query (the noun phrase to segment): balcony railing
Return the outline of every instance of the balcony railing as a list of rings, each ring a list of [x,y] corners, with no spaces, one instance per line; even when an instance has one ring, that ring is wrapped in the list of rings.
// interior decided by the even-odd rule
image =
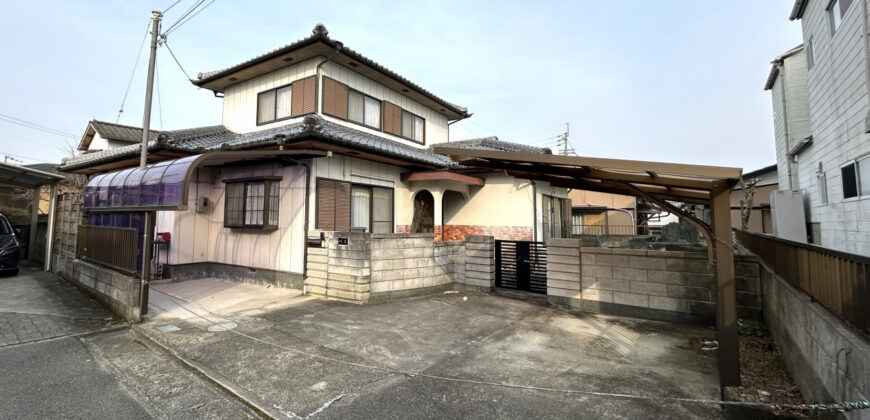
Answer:
[[[649,234],[649,228],[646,226],[622,225],[572,225],[572,236],[591,235],[600,236],[604,235],[625,236],[633,236]]]
[[[828,249],[812,245],[786,240],[768,235],[736,230],[737,240],[773,268],[778,275],[807,294],[835,314],[853,325],[865,333],[870,333],[870,258]]]
[[[129,273],[137,272],[138,240],[138,231],[134,228],[123,228],[80,225],[78,229],[76,257],[108,266],[115,269]]]

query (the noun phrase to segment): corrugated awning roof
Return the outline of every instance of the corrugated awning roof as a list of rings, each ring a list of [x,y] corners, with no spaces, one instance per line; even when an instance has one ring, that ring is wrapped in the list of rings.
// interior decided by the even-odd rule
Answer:
[[[3,184],[26,188],[36,188],[42,185],[49,184],[54,184],[66,178],[62,175],[48,172],[23,166],[8,164],[0,162],[0,184]]]

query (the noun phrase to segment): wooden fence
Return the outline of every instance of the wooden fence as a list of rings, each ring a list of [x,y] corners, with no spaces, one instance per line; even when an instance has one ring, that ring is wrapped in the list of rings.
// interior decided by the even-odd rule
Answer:
[[[767,235],[735,230],[737,240],[773,268],[777,274],[837,315],[853,325],[865,333],[870,333],[870,258],[841,252],[807,244],[777,238]]]
[[[649,234],[649,230],[648,226],[620,225],[573,225],[571,230],[572,236],[591,235],[602,236],[602,235],[625,236],[632,236],[645,235]]]
[[[76,257],[95,262],[127,272],[136,272],[137,268],[138,244],[138,231],[134,228],[123,228],[79,225],[78,228]]]

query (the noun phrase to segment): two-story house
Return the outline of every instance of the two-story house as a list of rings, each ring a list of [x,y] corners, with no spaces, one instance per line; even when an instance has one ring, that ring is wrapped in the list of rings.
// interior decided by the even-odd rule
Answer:
[[[172,238],[157,256],[169,276],[210,276],[230,272],[241,279],[250,276],[300,288],[306,268],[306,241],[313,231],[359,231],[375,233],[432,233],[436,240],[462,240],[467,234],[482,234],[504,239],[537,240],[568,235],[571,206],[565,189],[552,187],[545,182],[517,179],[502,172],[465,169],[431,150],[433,145],[449,142],[449,124],[471,116],[468,110],[445,100],[330,37],[324,25],[317,25],[310,36],[226,69],[199,74],[193,85],[213,91],[224,105],[221,125],[152,133],[146,171],[138,170],[140,144],[120,144],[118,131],[128,138],[142,137],[140,128],[90,121],[79,149],[105,149],[64,160],[61,170],[92,175],[83,201],[92,225],[144,227],[142,211],[156,211],[156,232],[169,232]],[[451,142],[455,147],[546,153],[550,150],[485,138]]]
[[[866,0],[796,0],[789,19],[802,21],[803,45],[787,52],[775,60],[764,89],[772,91],[773,100],[780,188],[801,189],[807,216],[808,236],[812,242],[827,247],[862,255],[870,255],[870,136],[868,132],[868,101],[870,58],[868,40],[868,6]]]

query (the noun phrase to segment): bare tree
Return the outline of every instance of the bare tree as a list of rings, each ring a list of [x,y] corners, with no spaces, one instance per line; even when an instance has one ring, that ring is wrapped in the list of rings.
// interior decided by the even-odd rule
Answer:
[[[747,230],[752,209],[753,200],[756,188],[756,185],[762,178],[754,178],[746,182],[741,178],[741,188],[745,197],[740,200],[741,212],[741,230]]]

